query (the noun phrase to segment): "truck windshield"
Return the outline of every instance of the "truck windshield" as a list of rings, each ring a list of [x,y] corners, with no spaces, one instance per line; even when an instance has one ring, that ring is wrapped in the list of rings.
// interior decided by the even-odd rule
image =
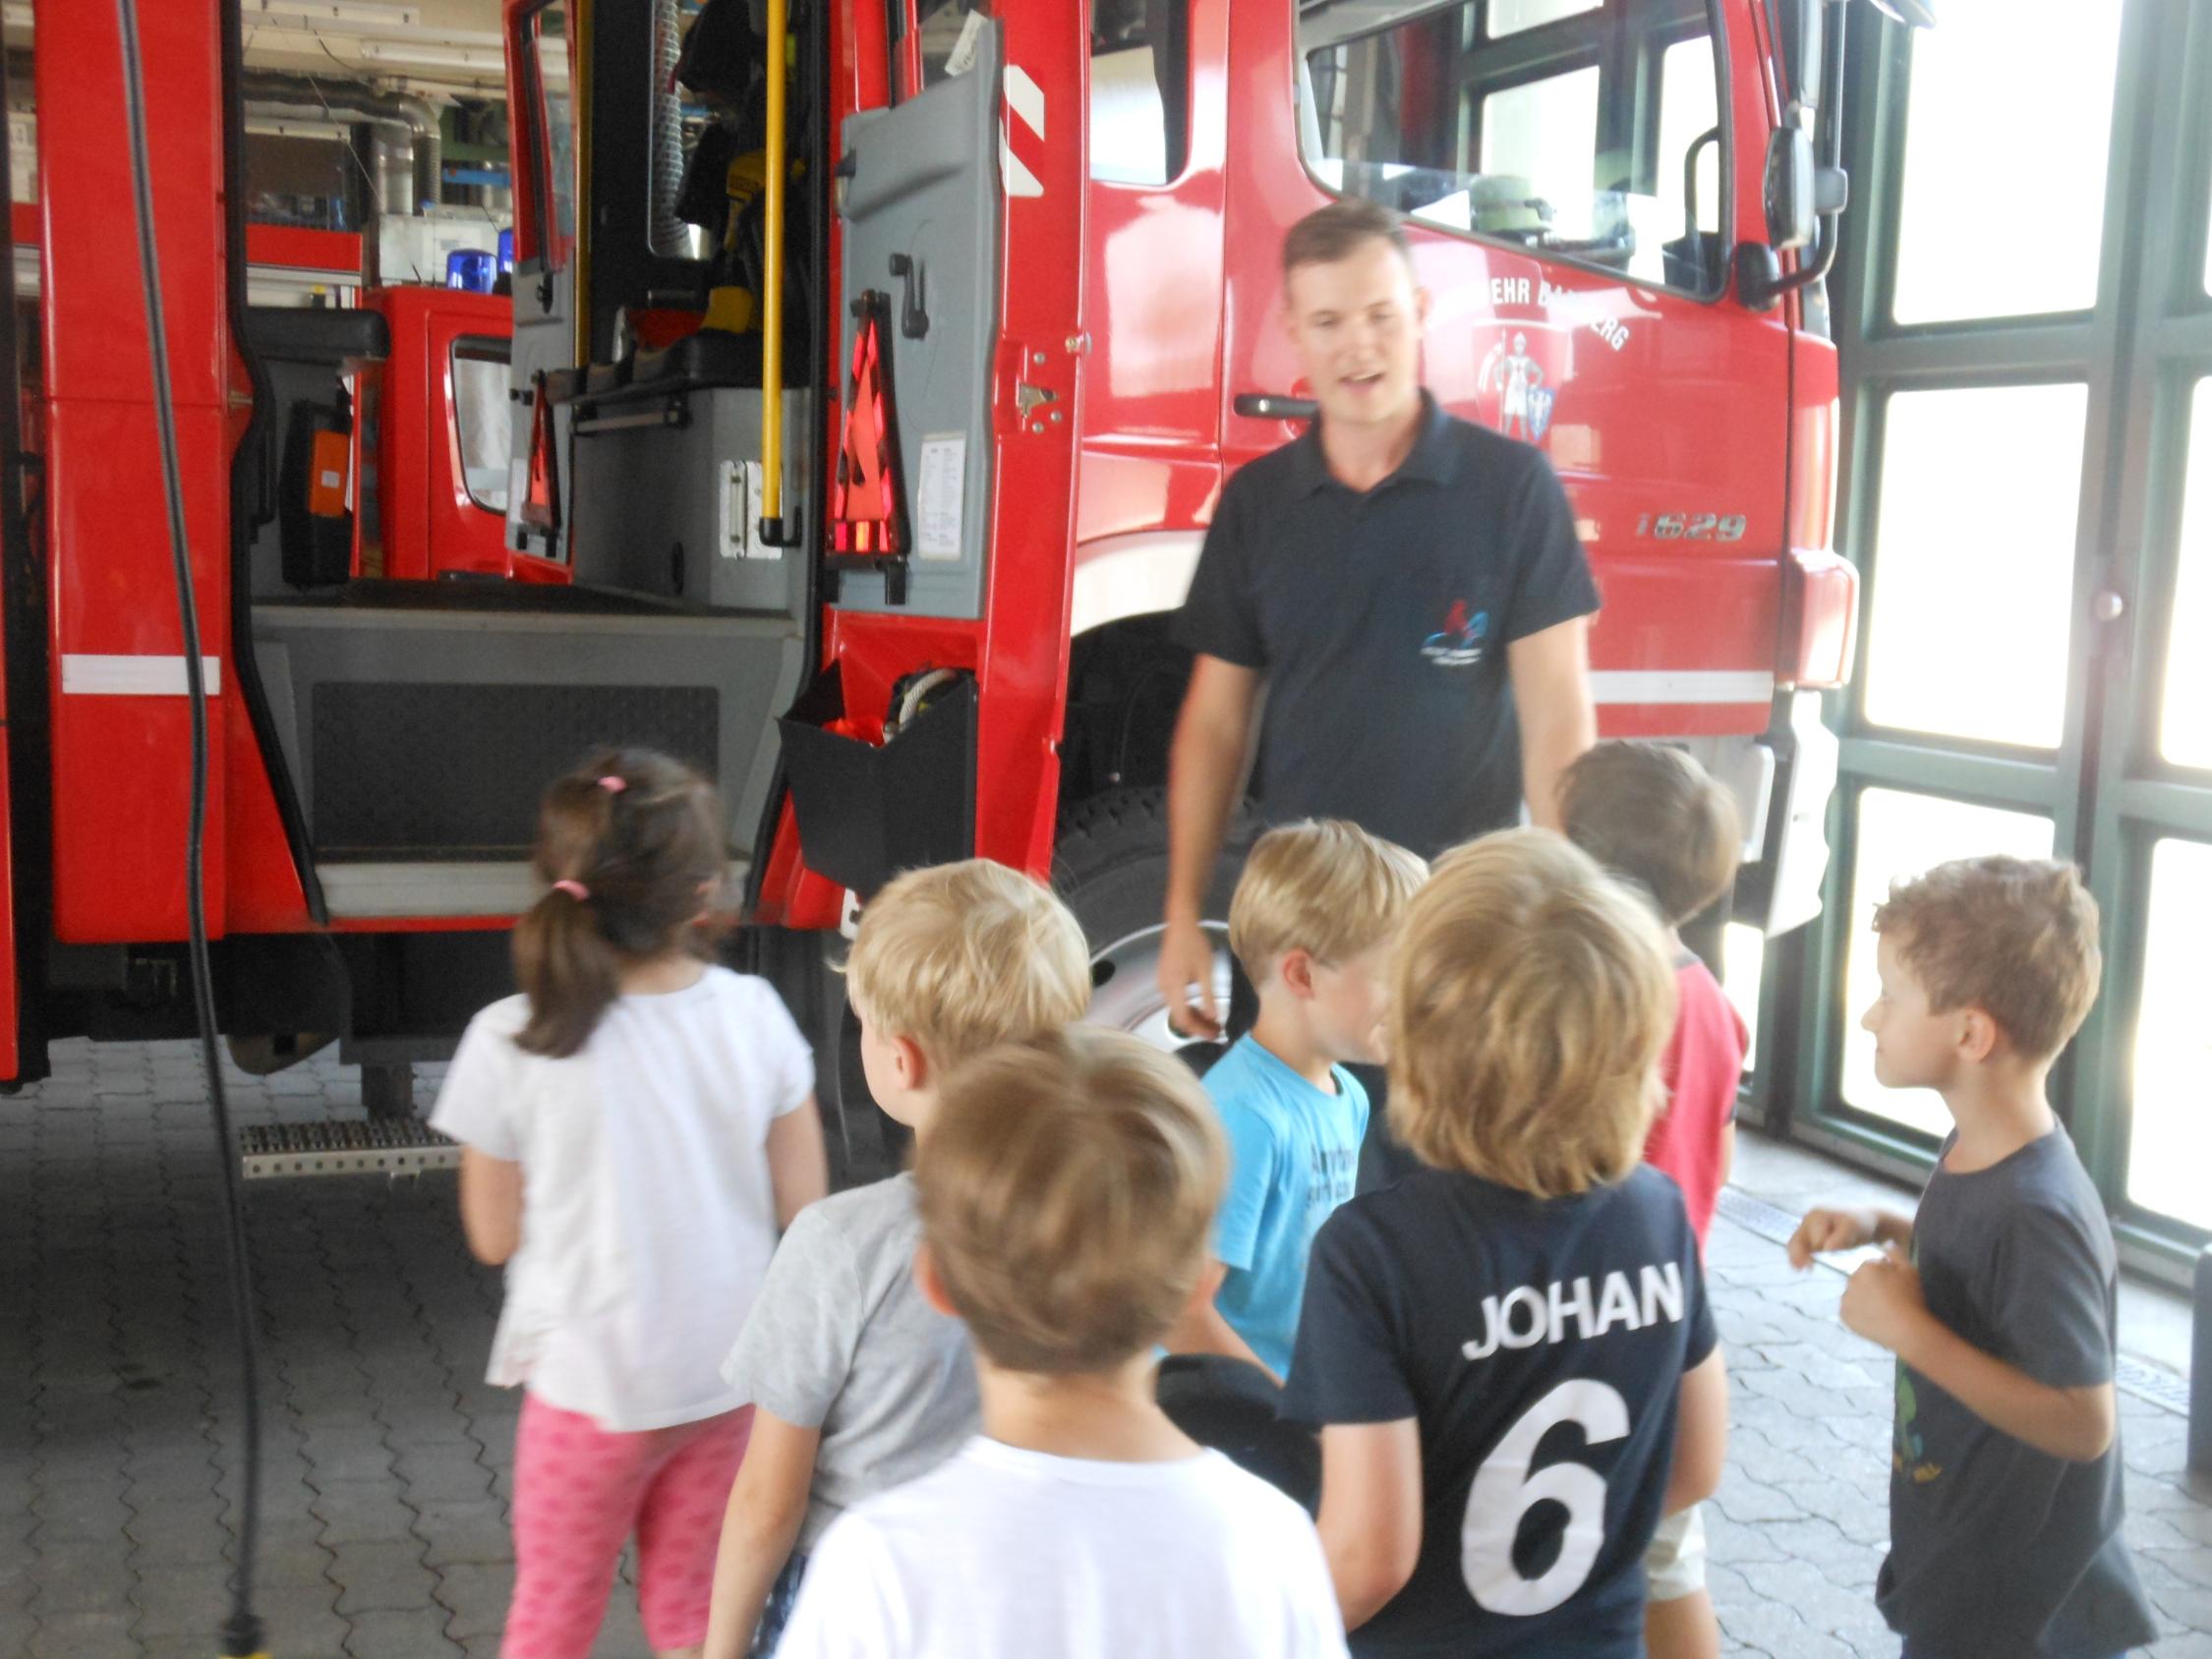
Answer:
[[[1312,174],[1338,193],[1368,198],[1427,224],[1600,265],[1650,285],[1717,292],[1717,262],[1708,256],[1723,230],[1726,139],[1721,59],[1705,0],[1307,0],[1300,13],[1302,148]]]

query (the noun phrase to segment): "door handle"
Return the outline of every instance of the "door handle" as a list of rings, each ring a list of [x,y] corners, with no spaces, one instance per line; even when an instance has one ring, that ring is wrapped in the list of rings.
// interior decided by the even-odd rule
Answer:
[[[1248,392],[1237,394],[1233,400],[1233,411],[1237,416],[1252,419],[1286,421],[1310,421],[1317,418],[1318,406],[1313,399],[1279,394]]]
[[[905,253],[894,253],[889,257],[890,273],[902,279],[902,288],[900,322],[902,336],[911,339],[920,339],[926,336],[929,326],[926,305],[925,276],[920,264]]]

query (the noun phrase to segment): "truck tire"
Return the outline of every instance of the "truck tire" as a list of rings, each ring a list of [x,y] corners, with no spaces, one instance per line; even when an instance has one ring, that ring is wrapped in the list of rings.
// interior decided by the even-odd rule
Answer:
[[[734,957],[735,964],[772,982],[813,1053],[816,1075],[816,1103],[823,1126],[832,1192],[890,1176],[901,1168],[911,1133],[883,1114],[867,1091],[860,1058],[858,1024],[847,1003],[843,975],[831,964],[844,958],[847,946],[836,935],[772,928],[752,928],[740,936]]]
[[[1054,859],[1054,886],[1083,928],[1093,955],[1092,1022],[1135,1033],[1172,1053],[1190,1046],[1167,1027],[1165,1001],[1157,986],[1156,965],[1163,923],[1168,858],[1166,791],[1160,787],[1109,789],[1075,806],[1062,819]],[[1205,927],[1217,944],[1213,988],[1218,1007],[1226,1014],[1231,984],[1226,917],[1238,874],[1262,826],[1248,805],[1233,815],[1204,907]]]

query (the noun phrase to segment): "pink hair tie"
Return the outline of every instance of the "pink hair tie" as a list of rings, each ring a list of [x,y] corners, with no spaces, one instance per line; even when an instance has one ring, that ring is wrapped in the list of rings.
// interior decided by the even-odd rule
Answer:
[[[565,893],[578,902],[583,902],[589,899],[591,893],[585,884],[575,880],[563,879],[552,884],[553,890]]]
[[[598,778],[598,786],[611,793],[620,793],[626,789],[627,781],[617,774],[609,774]]]

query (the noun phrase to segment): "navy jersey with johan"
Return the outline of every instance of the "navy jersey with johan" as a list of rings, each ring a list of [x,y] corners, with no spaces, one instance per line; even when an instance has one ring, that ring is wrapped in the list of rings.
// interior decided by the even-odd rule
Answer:
[[[1450,416],[1425,394],[1423,428],[1411,453],[1389,479],[1362,493],[1331,478],[1318,429],[1242,468],[1225,487],[1176,631],[1185,647],[1263,673],[1268,686],[1255,789],[1270,822],[1340,816],[1425,855],[1517,821],[1521,792],[1518,733],[1505,654],[1514,641],[1598,610],[1599,597],[1560,484],[1540,451]]]
[[[1677,1187],[1643,1166],[1618,1184],[1547,1201],[1468,1174],[1429,1169],[1343,1206],[1324,1226],[1313,1248],[1285,1414],[1319,1425],[1418,1421],[1425,1507],[1420,1554],[1408,1584],[1351,1638],[1362,1659],[1477,1654],[1552,1659],[1634,1659],[1643,1653],[1643,1555],[1659,1520],[1672,1462],[1681,1374],[1709,1358],[1717,1344],[1696,1243]]]

